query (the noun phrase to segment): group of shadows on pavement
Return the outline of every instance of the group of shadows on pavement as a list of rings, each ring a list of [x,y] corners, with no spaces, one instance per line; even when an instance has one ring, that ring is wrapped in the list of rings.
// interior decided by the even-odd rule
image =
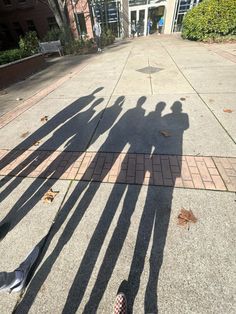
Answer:
[[[76,100],[58,113],[1,159],[1,169],[17,158],[35,142],[52,133],[51,137],[35,150],[13,169],[1,182],[1,190],[0,198],[4,199],[18,187],[24,178],[29,175],[33,169],[32,165],[40,165],[51,153],[64,144],[64,151],[41,172],[40,178],[36,178],[15,204],[0,224],[0,235],[2,240],[42,198],[45,193],[54,185],[57,180],[53,175],[57,172],[57,179],[76,161],[83,151],[87,150],[105,131],[109,132],[106,138],[91,163],[95,163],[102,152],[121,152],[128,143],[129,147],[127,153],[136,153],[145,151],[145,157],[150,156],[150,161],[155,154],[172,152],[176,155],[182,156],[183,133],[189,126],[187,114],[182,112],[182,103],[176,100],[171,107],[171,113],[161,115],[166,105],[164,102],[157,103],[154,111],[147,114],[145,108],[146,97],[142,96],[138,100],[136,106],[122,113],[125,102],[125,97],[121,96],[116,99],[113,105],[107,107],[97,114],[95,108],[105,99],[96,98],[96,94],[104,88],[100,87],[91,93]],[[96,313],[111,276],[128,233],[131,221],[142,185],[126,184],[114,184],[103,211],[92,236],[88,241],[86,250],[69,291],[62,313],[74,313],[78,310],[96,263],[99,254],[121,199],[124,197],[123,207],[109,243],[90,296],[82,313]],[[158,313],[157,286],[159,273],[162,262],[171,209],[173,187],[161,187],[148,185],[145,203],[137,230],[137,236],[128,278],[122,282],[124,278],[120,278],[128,303],[128,312],[132,313],[134,302],[140,286],[140,280],[143,270],[148,247],[153,232],[153,240],[149,264],[149,277],[145,290],[144,313]],[[89,165],[88,169],[62,205],[47,235],[40,241],[41,253],[33,272],[31,280],[23,297],[15,309],[15,313],[28,313],[40,289],[46,280],[54,264],[80,222],[107,173],[109,169],[103,171],[98,182],[89,171]],[[47,258],[42,261],[49,246],[54,237],[67,219],[69,219],[61,234],[54,249]],[[73,151],[72,157],[64,168],[58,166],[65,151]],[[165,138],[159,133],[160,129],[168,129],[172,137]],[[108,161],[113,165],[119,154],[113,154],[113,159]],[[176,177],[180,176],[181,168],[181,157],[179,163],[179,172]],[[53,151],[48,151],[49,146],[53,146]],[[47,154],[42,154],[43,150],[47,150]],[[119,171],[122,176],[122,164]],[[126,156],[122,163],[127,163]],[[173,178],[173,186],[176,178]],[[63,285],[63,277],[61,283]]]

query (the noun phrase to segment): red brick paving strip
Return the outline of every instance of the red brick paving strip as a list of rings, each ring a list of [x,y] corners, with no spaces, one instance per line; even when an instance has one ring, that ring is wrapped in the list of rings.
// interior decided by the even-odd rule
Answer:
[[[229,191],[236,191],[236,158],[227,158],[217,157],[213,157],[213,159],[220,174],[226,186]],[[215,180],[219,180],[218,176],[212,175],[214,181]],[[223,183],[218,183],[221,184]]]
[[[23,102],[21,104],[11,111],[0,117],[0,129],[16,118],[30,108],[36,104],[53,91],[69,79],[71,78],[83,69],[87,64],[82,64],[74,68],[74,69],[72,73],[67,74],[49,86],[41,90],[34,95]]]
[[[35,151],[22,151],[19,155],[19,151],[0,150],[0,158],[6,157],[9,153],[9,160],[16,153],[17,158],[9,163],[0,170],[0,176],[12,175],[11,176],[51,178],[58,179],[91,181],[115,183],[140,184],[147,185],[178,187],[194,189],[200,189],[226,191],[236,191],[236,158],[180,156],[166,155],[155,155],[151,156],[143,154],[110,153],[92,152],[53,152],[37,151],[37,158],[34,162],[29,158]],[[32,161],[27,165],[25,159],[27,158]]]

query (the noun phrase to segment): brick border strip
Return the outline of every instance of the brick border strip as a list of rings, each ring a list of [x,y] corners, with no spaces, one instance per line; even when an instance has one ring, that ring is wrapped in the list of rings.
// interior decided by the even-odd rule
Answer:
[[[228,191],[236,192],[236,158],[227,158],[213,157],[213,159],[219,172],[220,172],[221,176],[224,181],[226,186],[227,186]]]
[[[49,86],[39,91],[34,95],[29,98],[23,102],[18,106],[16,108],[0,117],[0,129],[2,128],[16,118],[33,106],[35,105],[41,100],[69,79],[84,69],[88,64],[88,63],[84,64],[81,64],[76,67],[72,73],[67,74]]]
[[[226,191],[236,191],[236,158],[210,157],[181,156],[171,155],[156,155],[117,153],[85,152],[68,152],[31,150],[23,151],[14,151],[0,150],[0,157],[5,159],[5,167],[0,170],[0,176],[13,176],[73,180],[92,181],[112,183],[138,184],[160,186],[179,187],[183,188]]]

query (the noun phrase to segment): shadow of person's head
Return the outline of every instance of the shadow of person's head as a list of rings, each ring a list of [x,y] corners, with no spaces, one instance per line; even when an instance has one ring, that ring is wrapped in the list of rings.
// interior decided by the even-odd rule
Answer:
[[[171,107],[172,112],[175,114],[181,113],[182,111],[182,103],[179,101],[175,101]]]
[[[165,109],[166,105],[166,103],[161,101],[162,102],[157,103],[155,110],[156,114],[161,115],[162,111]]]
[[[114,106],[118,106],[122,107],[124,103],[125,99],[125,96],[119,96],[116,100],[114,104]]]
[[[98,98],[100,99],[95,100],[91,106],[91,109],[93,109],[104,101],[104,98]]]
[[[105,87],[100,87],[96,89],[90,94],[93,95],[94,95],[99,92],[103,90],[104,88]]]
[[[147,98],[146,96],[143,96],[138,99],[136,107],[139,108],[141,108],[145,102]]]

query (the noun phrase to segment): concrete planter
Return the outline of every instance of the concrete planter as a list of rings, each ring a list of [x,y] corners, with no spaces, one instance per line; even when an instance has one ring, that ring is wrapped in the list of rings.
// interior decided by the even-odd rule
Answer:
[[[4,88],[18,81],[22,80],[43,68],[45,65],[45,61],[43,56],[41,53],[25,58],[0,66],[0,89]]]

